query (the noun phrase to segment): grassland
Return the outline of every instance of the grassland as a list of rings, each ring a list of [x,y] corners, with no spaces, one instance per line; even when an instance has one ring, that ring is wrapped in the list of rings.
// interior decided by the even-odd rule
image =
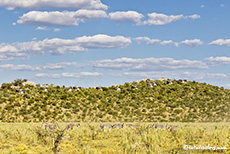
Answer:
[[[58,149],[60,154],[136,154],[171,154],[175,153],[182,154],[198,153],[196,154],[205,153],[219,153],[230,154],[230,123],[171,123],[171,125],[178,125],[181,127],[172,132],[166,129],[147,128],[148,123],[135,123],[140,125],[140,128],[126,128],[118,129],[114,128],[101,130],[99,123],[81,123],[81,127],[76,127],[65,132],[58,144]],[[54,143],[57,139],[61,131],[65,128],[68,123],[58,123],[58,127],[53,134],[48,130],[45,130],[44,127],[40,127],[42,123],[0,123],[0,154],[49,154],[53,153]],[[228,148],[228,150],[184,150],[183,147],[185,145],[197,146],[224,147]]]
[[[178,80],[166,79],[168,80],[153,80],[149,79],[120,85],[115,85],[108,87],[91,87],[87,88],[79,87],[75,88],[71,87],[49,85],[29,84],[24,84],[26,80],[18,79],[10,83],[3,83],[0,88],[0,154],[50,154],[52,153],[69,154],[162,154],[219,153],[230,154],[230,89],[228,89],[194,81],[182,82]],[[100,124],[105,122],[113,124],[118,123],[132,123],[141,126],[137,128],[129,127],[118,129],[113,128],[109,129],[101,129]],[[180,126],[180,128],[174,130],[150,128],[146,127],[150,123],[160,123]],[[216,150],[183,150],[184,145],[196,146],[223,147],[228,149]],[[58,127],[51,131],[41,127],[41,122],[49,122],[57,123]],[[81,127],[66,130],[66,125],[70,123],[81,122]]]

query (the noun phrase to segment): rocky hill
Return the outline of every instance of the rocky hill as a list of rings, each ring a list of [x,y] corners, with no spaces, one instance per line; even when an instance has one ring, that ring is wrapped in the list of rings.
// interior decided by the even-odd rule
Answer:
[[[43,85],[35,84],[26,80],[18,79],[11,83],[2,83],[0,90],[0,122],[30,122],[53,121],[57,121],[61,122],[68,121],[75,121],[98,122],[108,121],[133,122],[131,121],[140,122],[230,122],[230,90],[222,87],[215,86],[204,83],[199,83],[194,81],[162,79],[156,80],[147,79],[122,85],[116,85],[108,87],[95,87],[91,88],[58,86],[50,85]]]

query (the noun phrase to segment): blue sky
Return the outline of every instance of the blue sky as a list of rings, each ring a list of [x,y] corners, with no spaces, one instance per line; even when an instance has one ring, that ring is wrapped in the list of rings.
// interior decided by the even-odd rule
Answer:
[[[5,0],[0,2],[0,83],[9,82],[19,78],[42,84],[67,85],[65,86],[73,85],[86,87],[101,86],[107,86],[140,80],[146,78],[156,79],[160,78],[185,79],[193,81],[204,82],[215,85],[230,88],[230,29],[230,2],[226,0],[196,0],[192,1],[176,0],[164,0],[160,1],[146,0],[139,1],[129,0],[124,1],[118,0],[114,1],[102,0],[83,0],[79,1],[75,0]]]

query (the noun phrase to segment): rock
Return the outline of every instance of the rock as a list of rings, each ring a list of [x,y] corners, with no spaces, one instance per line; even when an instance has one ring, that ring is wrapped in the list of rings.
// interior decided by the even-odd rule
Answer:
[[[22,85],[24,86],[28,85],[36,87],[36,83],[32,81],[26,81],[28,82],[23,82]]]

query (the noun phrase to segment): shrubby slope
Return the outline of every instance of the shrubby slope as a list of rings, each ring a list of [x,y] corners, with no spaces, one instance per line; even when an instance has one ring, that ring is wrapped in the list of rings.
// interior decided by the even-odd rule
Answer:
[[[193,81],[184,82],[177,80],[153,80],[149,79],[125,84],[107,87],[88,88],[74,87],[70,87],[70,88],[51,85],[42,86],[38,84],[37,85],[23,84],[27,81],[25,80],[18,79],[11,83],[2,83],[0,91],[0,122],[30,122],[53,121],[65,122],[66,121],[75,121],[98,122],[109,121],[113,122],[117,121],[124,122],[201,122],[230,122],[230,90],[211,85],[204,83],[200,83]]]

